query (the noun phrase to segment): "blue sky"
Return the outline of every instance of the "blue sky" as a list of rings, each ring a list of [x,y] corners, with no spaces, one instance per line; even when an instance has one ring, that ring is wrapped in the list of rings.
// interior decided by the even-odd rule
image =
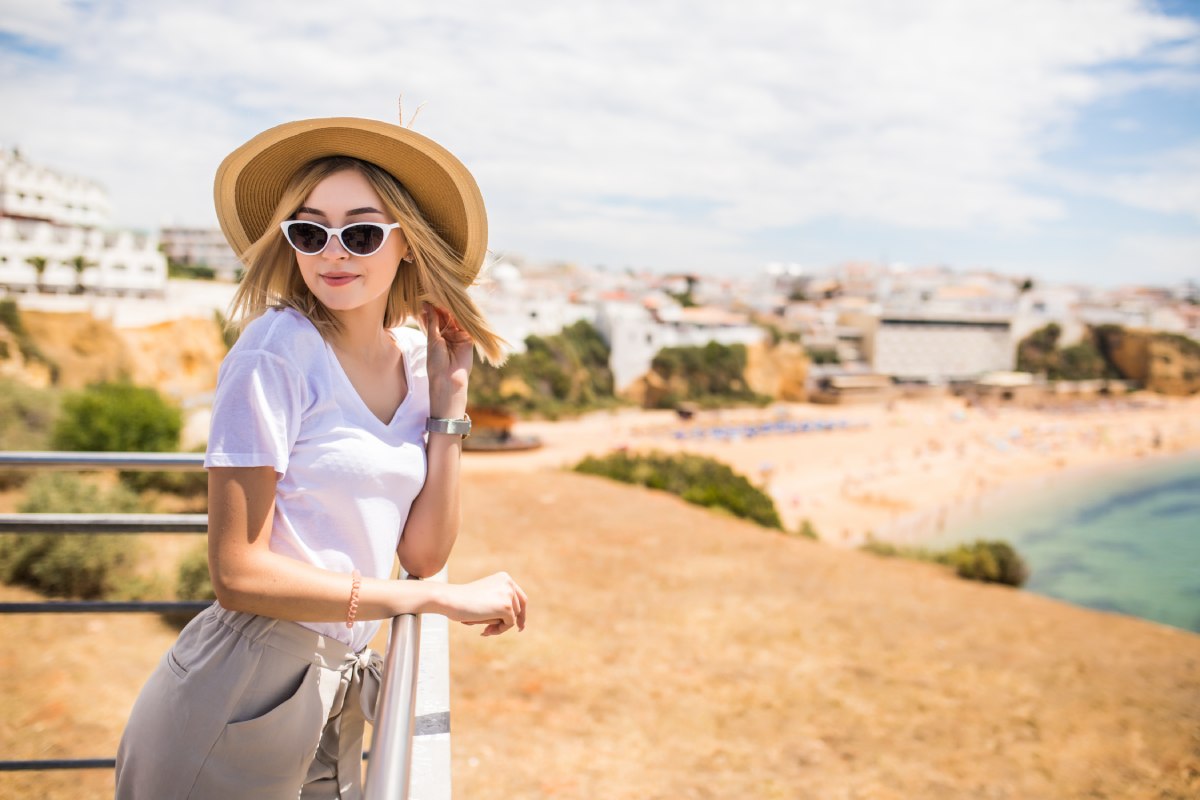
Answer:
[[[767,262],[795,262],[815,269],[849,260],[938,264],[1105,285],[1200,280],[1200,3],[1127,0],[749,0],[743,3],[676,0],[407,4],[386,0],[339,4],[158,0],[152,3],[0,0],[0,144],[17,145],[34,160],[102,181],[112,195],[118,223],[150,230],[164,224],[214,224],[210,180],[223,155],[262,129],[293,118],[344,115],[396,120],[397,97],[403,94],[408,115],[424,102],[414,127],[448,146],[474,171],[488,201],[492,250],[542,260],[723,273],[754,271]]]

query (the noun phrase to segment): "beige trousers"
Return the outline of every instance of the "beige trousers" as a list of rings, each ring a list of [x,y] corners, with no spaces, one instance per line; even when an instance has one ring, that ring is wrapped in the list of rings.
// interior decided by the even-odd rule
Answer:
[[[343,644],[291,622],[226,610],[215,603],[188,624],[143,688],[133,708],[117,754],[116,797],[120,800],[210,800],[324,798],[360,799],[363,722],[372,720],[378,693],[381,658],[368,649],[356,654]]]

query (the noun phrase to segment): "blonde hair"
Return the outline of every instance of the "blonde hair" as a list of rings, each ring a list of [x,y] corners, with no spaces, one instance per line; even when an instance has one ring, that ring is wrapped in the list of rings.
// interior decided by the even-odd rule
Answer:
[[[402,325],[410,316],[419,320],[422,301],[449,312],[472,339],[481,358],[496,366],[504,361],[506,343],[491,328],[466,291],[475,273],[428,223],[406,189],[387,172],[373,164],[349,157],[335,156],[314,160],[300,168],[289,182],[264,233],[241,255],[246,271],[230,306],[231,324],[240,328],[272,307],[290,307],[305,315],[325,338],[341,330],[337,319],[310,291],[302,278],[295,252],[280,230],[280,223],[292,218],[313,190],[326,177],[349,169],[361,173],[380,197],[386,212],[398,223],[410,250],[411,261],[402,262],[389,292],[383,323],[385,329]]]

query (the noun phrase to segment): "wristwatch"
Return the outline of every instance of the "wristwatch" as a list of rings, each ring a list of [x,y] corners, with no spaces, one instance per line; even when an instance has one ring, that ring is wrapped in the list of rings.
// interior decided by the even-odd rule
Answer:
[[[463,419],[427,418],[425,430],[430,433],[438,433],[456,435],[460,435],[464,438],[470,435],[472,424],[469,415],[464,414]]]

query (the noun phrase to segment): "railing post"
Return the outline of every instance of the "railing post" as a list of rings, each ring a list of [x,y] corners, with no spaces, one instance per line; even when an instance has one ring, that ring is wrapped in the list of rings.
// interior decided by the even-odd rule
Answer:
[[[415,733],[415,712],[420,643],[420,615],[406,614],[395,617],[392,621],[388,648],[384,663],[382,685],[375,716],[376,720],[365,784],[365,800],[407,800],[409,796],[413,737]]]

